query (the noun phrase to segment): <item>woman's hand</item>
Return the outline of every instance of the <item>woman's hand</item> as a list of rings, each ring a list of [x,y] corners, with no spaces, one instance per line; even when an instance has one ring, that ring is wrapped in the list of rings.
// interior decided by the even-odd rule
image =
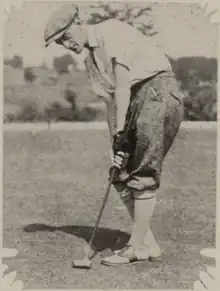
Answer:
[[[126,169],[128,162],[130,149],[130,145],[129,142],[125,136],[123,131],[116,133],[113,138],[112,157],[112,166],[110,170],[110,175],[111,173],[113,168],[117,168],[117,172],[113,180],[115,182],[120,182],[125,181],[128,177],[129,176]]]
[[[124,153],[121,151],[120,151],[116,153],[113,158],[113,167],[115,167],[120,170],[124,167],[124,163],[125,153]]]
[[[113,182],[122,182],[126,181],[129,176],[127,172],[126,167],[128,162],[129,154],[125,153],[121,151],[120,151],[115,154],[113,154],[112,159],[112,166],[110,169],[109,174],[111,175],[113,169],[116,168],[117,170],[115,175],[113,179]]]
[[[113,137],[113,151],[115,154],[120,155],[121,152],[123,156],[123,153],[130,153],[131,151],[131,146],[129,141],[127,137],[124,132],[125,131],[119,131],[121,132],[117,132]]]

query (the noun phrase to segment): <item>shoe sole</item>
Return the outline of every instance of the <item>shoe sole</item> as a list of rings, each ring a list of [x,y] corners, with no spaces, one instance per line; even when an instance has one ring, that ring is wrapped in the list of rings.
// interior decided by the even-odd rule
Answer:
[[[161,261],[162,260],[162,256],[161,255],[156,257],[152,256],[149,256],[149,258],[145,260],[154,261]],[[113,254],[117,255],[120,251],[113,251]]]
[[[149,257],[148,259],[138,260],[138,259],[133,261],[122,263],[110,263],[103,261],[101,261],[101,265],[102,264],[106,266],[113,266],[128,265],[133,265],[142,263],[148,261],[162,261],[161,255],[160,257]]]

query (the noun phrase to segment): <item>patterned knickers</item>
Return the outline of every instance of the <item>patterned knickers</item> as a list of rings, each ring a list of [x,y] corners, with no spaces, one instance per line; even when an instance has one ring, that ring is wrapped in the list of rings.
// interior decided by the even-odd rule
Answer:
[[[136,191],[155,190],[160,187],[160,180],[163,161],[173,142],[180,126],[183,116],[183,99],[177,82],[172,72],[162,72],[162,73],[134,85],[131,90],[131,99],[127,114],[127,121],[133,109],[137,107],[137,114],[129,137],[132,147],[132,153],[128,161],[126,168],[127,175],[123,176],[125,177],[114,182],[114,186],[117,188],[125,187]]]

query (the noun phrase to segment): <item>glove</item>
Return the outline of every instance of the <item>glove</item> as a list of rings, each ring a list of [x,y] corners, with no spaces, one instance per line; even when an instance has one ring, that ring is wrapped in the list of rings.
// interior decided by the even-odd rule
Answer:
[[[125,131],[120,131],[114,135],[113,140],[113,150],[114,156],[113,161],[113,165],[110,169],[109,174],[111,175],[112,170],[114,167],[117,168],[116,174],[113,180],[113,183],[122,182],[124,182],[129,176],[126,169],[127,164],[129,159],[129,155],[130,155],[132,150],[131,147],[130,143],[127,137],[124,132]]]
[[[114,135],[113,140],[113,150],[114,154],[117,154],[118,152],[129,153],[131,152],[131,148],[130,143],[126,136],[125,135],[124,131],[120,131]]]

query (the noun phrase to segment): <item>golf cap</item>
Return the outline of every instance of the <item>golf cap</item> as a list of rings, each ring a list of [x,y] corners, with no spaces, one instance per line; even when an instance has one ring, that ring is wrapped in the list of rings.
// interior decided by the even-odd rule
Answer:
[[[77,16],[78,18],[78,8],[76,5],[72,4],[69,4],[65,5],[61,8],[55,11],[51,16],[47,24],[44,32],[44,36],[45,46],[47,47],[53,42],[60,38],[62,35],[70,26],[74,21]]]

